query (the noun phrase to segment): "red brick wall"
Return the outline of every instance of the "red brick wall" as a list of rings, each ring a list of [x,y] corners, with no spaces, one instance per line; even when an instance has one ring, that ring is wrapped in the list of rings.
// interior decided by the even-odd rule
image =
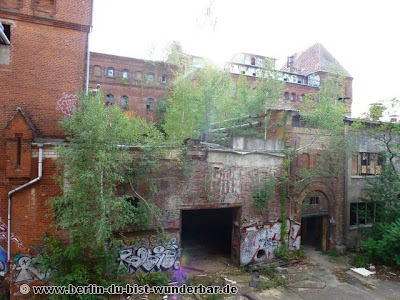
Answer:
[[[120,105],[120,98],[126,95],[129,99],[129,110],[141,117],[151,120],[156,120],[157,117],[155,111],[147,109],[146,104],[146,100],[150,98],[154,99],[154,108],[158,107],[161,99],[165,98],[166,92],[166,84],[162,83],[162,75],[167,75],[167,83],[172,80],[172,75],[166,64],[160,62],[131,58],[123,57],[92,52],[90,60],[90,88],[96,89],[99,83],[103,91],[104,95],[112,94],[116,105]],[[114,69],[114,77],[110,79],[107,75],[107,69],[110,67]],[[127,80],[122,80],[122,72],[124,69],[128,70],[128,76]],[[154,74],[154,81],[147,81],[146,76],[150,73]],[[138,79],[139,71],[143,76],[143,80]]]

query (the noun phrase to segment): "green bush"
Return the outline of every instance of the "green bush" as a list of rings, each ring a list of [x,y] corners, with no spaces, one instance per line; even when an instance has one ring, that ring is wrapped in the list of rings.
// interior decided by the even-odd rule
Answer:
[[[383,233],[381,238],[378,241],[373,238],[369,238],[366,242],[362,242],[362,246],[365,251],[368,262],[378,263],[382,263],[394,266],[400,268],[400,217],[397,220],[389,224],[378,224]]]
[[[167,286],[170,279],[170,275],[168,273],[162,272],[154,272],[156,273],[142,274],[136,277],[139,285],[159,286]]]
[[[360,254],[357,254],[354,258],[353,263],[356,267],[361,268],[365,267],[367,265],[367,261],[366,257]]]

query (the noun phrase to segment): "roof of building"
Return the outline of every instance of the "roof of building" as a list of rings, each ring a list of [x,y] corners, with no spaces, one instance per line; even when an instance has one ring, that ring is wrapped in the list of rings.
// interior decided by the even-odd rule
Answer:
[[[345,74],[346,76],[351,77],[351,75],[340,64],[326,48],[320,43],[317,43],[302,51],[293,54],[293,72],[304,75],[319,71],[327,72],[331,71],[329,70],[336,65],[339,71]],[[281,69],[281,71],[289,72],[290,68],[285,64]]]

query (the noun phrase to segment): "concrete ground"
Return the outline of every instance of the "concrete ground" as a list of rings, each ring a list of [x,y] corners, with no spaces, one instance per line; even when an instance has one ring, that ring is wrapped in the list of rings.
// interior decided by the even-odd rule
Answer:
[[[200,254],[192,259],[188,258],[188,264],[184,266],[185,276],[189,284],[214,284],[223,285],[234,281],[239,288],[239,294],[222,297],[227,300],[243,300],[247,299],[256,300],[268,299],[321,300],[342,300],[360,299],[371,300],[382,299],[391,300],[400,299],[400,282],[384,281],[373,277],[364,277],[351,271],[347,256],[333,257],[319,252],[307,247],[307,258],[298,264],[290,266],[281,273],[286,282],[286,287],[271,288],[263,290],[249,286],[250,281],[261,281],[268,282],[268,278],[261,276],[257,279],[252,278],[248,273],[243,273],[232,265],[228,257],[206,256],[202,257]],[[180,299],[213,299],[197,295],[193,296],[181,296]]]

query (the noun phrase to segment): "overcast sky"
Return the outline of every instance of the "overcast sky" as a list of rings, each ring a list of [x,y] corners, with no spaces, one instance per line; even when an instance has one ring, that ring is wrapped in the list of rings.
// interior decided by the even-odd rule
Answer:
[[[400,76],[396,73],[400,68],[400,2],[396,0],[366,0],[362,1],[340,0],[331,1],[311,0],[284,1],[274,0],[146,0],[94,0],[93,23],[93,31],[90,42],[91,51],[138,58],[159,59],[167,45],[173,41],[179,41],[186,53],[208,57],[217,61],[227,61],[235,52],[247,52],[280,59],[277,64],[278,69],[286,62],[286,57],[319,42],[330,52],[353,77],[353,104],[352,111],[355,116],[368,109],[368,103],[395,97],[400,98]],[[207,9],[211,6],[211,14],[207,15]]]

